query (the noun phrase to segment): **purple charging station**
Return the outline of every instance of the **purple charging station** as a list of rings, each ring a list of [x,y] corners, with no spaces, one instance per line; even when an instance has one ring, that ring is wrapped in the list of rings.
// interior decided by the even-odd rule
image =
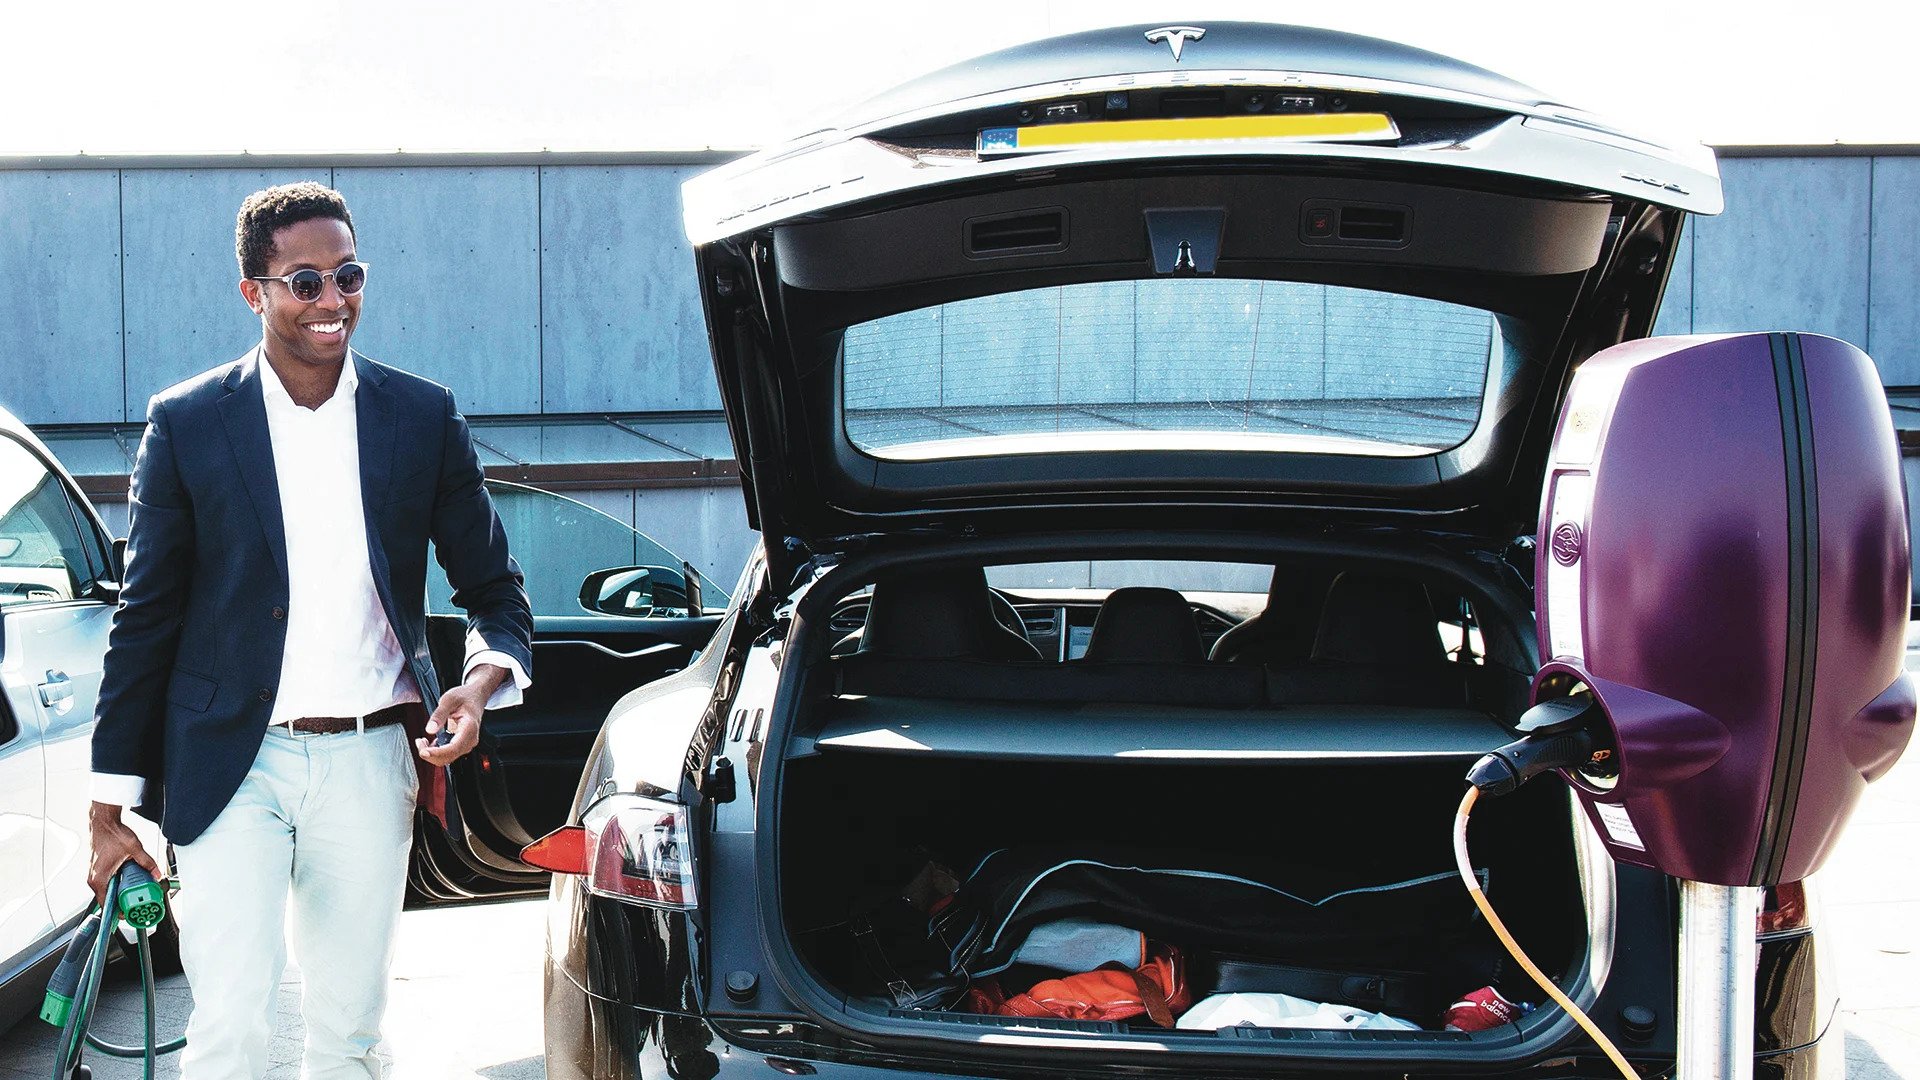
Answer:
[[[1883,390],[1871,359],[1844,341],[1810,335],[1775,333],[1647,339],[1610,348],[1582,363],[1569,389],[1550,459],[1536,552],[1536,602],[1543,666],[1533,685],[1536,703],[1588,687],[1604,718],[1593,761],[1566,774],[1612,857],[1681,879],[1677,1076],[1744,1080],[1752,1075],[1755,938],[1761,886],[1803,879],[1823,865],[1867,784],[1889,770],[1905,747],[1915,724],[1915,689],[1903,666],[1911,567],[1900,458]]]
[[[1611,348],[1583,363],[1568,393],[1547,478],[1536,577],[1543,668],[1536,682],[1536,698],[1574,680],[1591,688],[1610,726],[1615,760],[1570,776],[1613,856],[1688,880],[1732,887],[1801,880],[1822,865],[1865,787],[1896,761],[1915,725],[1915,694],[1902,666],[1910,602],[1907,521],[1897,443],[1876,369],[1863,352],[1836,339],[1794,333],[1646,339]]]

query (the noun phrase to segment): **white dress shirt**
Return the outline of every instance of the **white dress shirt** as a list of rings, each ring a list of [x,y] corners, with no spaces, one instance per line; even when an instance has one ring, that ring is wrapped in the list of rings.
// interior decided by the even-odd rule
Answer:
[[[401,703],[421,701],[421,695],[381,603],[372,576],[361,484],[355,395],[359,380],[351,358],[343,366],[334,394],[314,410],[296,405],[261,350],[257,355],[285,536],[289,588],[283,658],[269,724],[283,724],[302,717],[358,717]],[[494,664],[511,672],[486,703],[490,710],[519,704],[530,678],[516,659],[487,647],[476,632],[469,631],[463,677],[479,664]],[[133,806],[145,791],[142,777],[95,773],[91,784],[93,800]]]

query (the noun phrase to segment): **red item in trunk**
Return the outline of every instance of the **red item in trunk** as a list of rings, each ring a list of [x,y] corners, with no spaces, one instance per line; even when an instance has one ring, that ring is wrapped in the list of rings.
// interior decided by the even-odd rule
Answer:
[[[1445,1030],[1465,1032],[1486,1030],[1512,1022],[1529,1010],[1527,1006],[1510,1001],[1490,985],[1473,991],[1449,1007],[1444,1019]]]
[[[1146,1015],[1155,1025],[1171,1028],[1176,1017],[1192,1005],[1184,957],[1176,947],[1155,943],[1150,945],[1146,963],[1132,970],[1118,963],[1105,965],[1094,971],[1043,981],[1024,993],[1008,999],[995,1010],[999,1015],[1078,1020],[1124,1020]]]

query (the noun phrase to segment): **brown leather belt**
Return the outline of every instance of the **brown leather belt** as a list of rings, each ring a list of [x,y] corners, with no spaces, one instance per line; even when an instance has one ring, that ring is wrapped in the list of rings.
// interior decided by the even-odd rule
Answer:
[[[291,720],[287,725],[291,732],[302,735],[337,734],[362,730],[370,730],[404,721],[411,703],[399,703],[366,715],[363,723],[353,717],[310,717]]]

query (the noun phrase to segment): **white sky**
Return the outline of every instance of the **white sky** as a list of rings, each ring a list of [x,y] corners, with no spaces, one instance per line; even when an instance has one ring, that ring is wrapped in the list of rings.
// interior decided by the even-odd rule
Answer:
[[[1396,39],[1489,67],[1572,104],[1640,126],[1714,143],[1919,142],[1915,5],[1857,0],[1798,3],[1620,0],[1616,2],[1361,0],[1316,5],[1221,1],[972,0],[600,2],[592,0],[272,0],[153,3],[0,1],[0,154],[741,149],[812,128],[839,108],[923,72],[1017,42],[1095,26],[1138,23],[1201,25],[1229,18],[1289,20]]]

